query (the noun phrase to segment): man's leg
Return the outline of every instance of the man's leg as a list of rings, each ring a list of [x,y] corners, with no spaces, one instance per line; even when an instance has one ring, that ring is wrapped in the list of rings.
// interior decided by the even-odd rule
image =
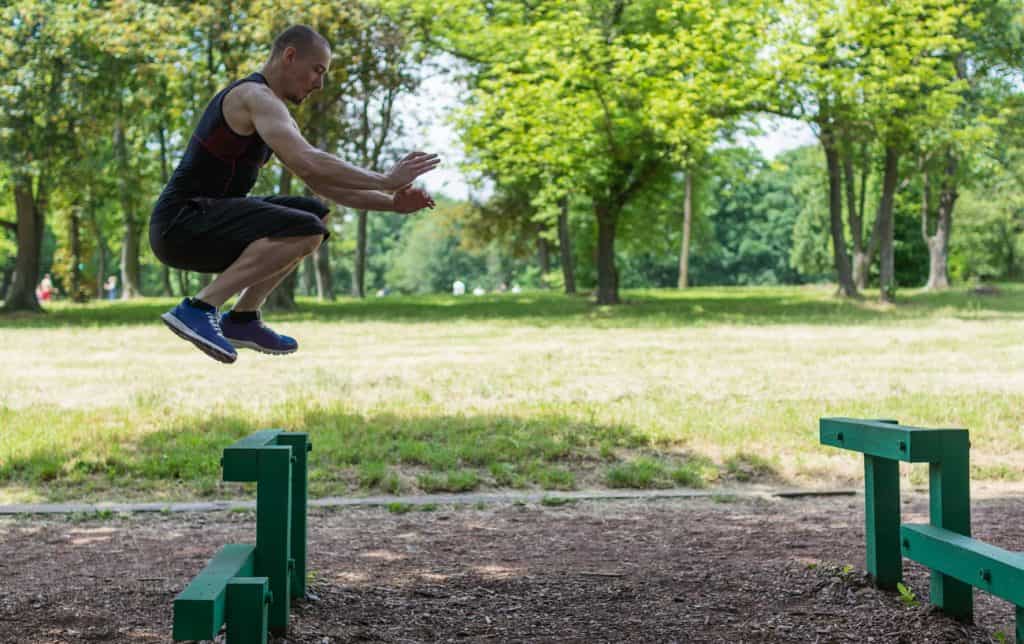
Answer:
[[[225,338],[236,348],[247,348],[273,355],[283,355],[293,353],[298,350],[298,342],[293,338],[276,332],[262,323],[259,310],[270,292],[298,266],[300,258],[275,275],[245,289],[233,309],[221,316],[221,327]]]
[[[162,319],[170,329],[218,361],[232,364],[237,358],[236,346],[248,346],[265,351],[263,338],[243,338],[231,337],[222,329],[223,319],[216,310],[232,295],[251,286],[273,280],[278,282],[283,275],[322,241],[322,234],[275,238],[262,238],[250,243],[233,263],[193,299],[186,299],[174,309],[163,315]],[[291,353],[298,347],[294,340],[274,334],[260,325],[255,325],[255,330],[272,334],[274,343],[267,352],[274,353]],[[258,314],[253,313],[253,318],[258,319]]]
[[[248,245],[236,261],[232,264],[197,295],[197,299],[219,309],[226,300],[238,292],[255,287],[265,288],[264,298],[281,279],[307,255],[314,251],[322,241],[323,235],[316,235],[260,239]]]
[[[305,256],[290,264],[282,271],[246,288],[234,305],[232,310],[242,312],[254,312],[260,309],[271,292],[294,271]]]

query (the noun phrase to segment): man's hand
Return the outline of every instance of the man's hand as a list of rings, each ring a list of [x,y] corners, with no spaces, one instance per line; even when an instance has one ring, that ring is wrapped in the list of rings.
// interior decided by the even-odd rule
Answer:
[[[436,168],[441,161],[436,154],[429,154],[422,152],[416,151],[408,154],[401,160],[388,172],[387,177],[388,184],[387,189],[397,191],[406,188],[418,177]]]
[[[407,214],[412,213],[425,208],[434,208],[436,204],[429,194],[425,191],[419,188],[407,187],[395,193],[393,200],[394,211],[400,213]]]

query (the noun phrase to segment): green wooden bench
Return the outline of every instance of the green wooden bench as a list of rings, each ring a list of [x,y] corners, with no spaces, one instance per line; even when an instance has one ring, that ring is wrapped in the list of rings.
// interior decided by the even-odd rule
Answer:
[[[256,544],[227,544],[174,600],[173,636],[175,640],[214,639],[223,625],[227,624],[227,641],[231,644],[266,644],[268,631],[283,634],[287,629],[290,613],[290,600],[305,595],[307,518],[307,455],[312,446],[305,433],[287,433],[280,430],[264,430],[242,439],[225,449],[221,462],[224,481],[257,482]]]
[[[965,621],[973,620],[973,588],[977,587],[1014,604],[1017,618],[1016,639],[1024,643],[1024,554],[1010,552],[971,538],[969,478],[969,438],[967,429],[928,429],[903,426],[892,420],[867,420],[843,418],[821,418],[820,423],[820,443],[864,453],[866,541],[866,562],[868,571],[879,588],[894,589],[902,579],[902,560],[904,556],[931,569],[930,601],[952,617]],[[929,463],[929,524],[900,524],[899,461]]]

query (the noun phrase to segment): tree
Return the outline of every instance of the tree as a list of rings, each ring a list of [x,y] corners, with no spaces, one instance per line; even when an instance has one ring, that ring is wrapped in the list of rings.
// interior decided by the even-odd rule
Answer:
[[[1000,128],[1008,120],[1013,123],[1012,112],[1006,108],[1019,93],[1019,70],[1024,67],[1024,5],[1018,0],[976,0],[965,5],[965,11],[951,28],[965,46],[944,52],[944,59],[955,70],[956,88],[962,101],[946,117],[933,123],[919,146],[921,181],[921,232],[929,250],[929,273],[926,289],[938,290],[949,287],[948,263],[953,214],[961,186],[970,181],[974,172],[991,166],[985,160],[999,154],[990,149],[1000,145]]]
[[[964,10],[962,4],[951,0],[916,0],[901,2],[840,2],[833,0],[806,0],[788,5],[775,25],[776,54],[766,66],[767,100],[759,106],[766,111],[810,122],[818,135],[826,160],[831,237],[840,295],[858,296],[858,282],[865,281],[872,247],[877,243],[881,256],[880,273],[882,299],[891,299],[894,283],[892,207],[898,181],[899,159],[909,142],[943,114],[954,108],[958,100],[951,65],[936,52],[958,51],[963,45],[952,30]],[[876,143],[884,159],[879,203],[871,243],[863,244],[863,202],[867,179],[862,172],[859,200],[853,171],[855,154],[866,164]],[[843,208],[843,184],[858,272],[856,280],[847,246]]]
[[[516,181],[562,186],[587,196],[597,231],[597,301],[605,305],[619,302],[615,253],[616,233],[627,206],[669,168],[687,161],[696,162],[737,101],[739,81],[756,54],[758,15],[752,3],[696,2],[610,2],[562,0],[538,5],[510,2],[490,3],[483,10],[474,2],[461,2],[431,32],[443,47],[475,65],[472,99],[459,120],[461,138],[476,167],[501,182]],[[556,204],[570,193],[551,191],[550,200]],[[448,21],[460,24],[457,33]]]
[[[401,133],[401,121],[397,113],[398,99],[415,91],[420,81],[418,67],[424,58],[409,35],[408,12],[400,9],[387,9],[376,3],[366,2],[354,5],[357,27],[345,43],[354,50],[346,62],[349,100],[345,104],[347,121],[352,124],[351,137],[343,147],[355,163],[375,171],[384,171],[383,164],[395,155],[390,147]],[[367,224],[368,211],[357,212],[357,238],[352,293],[356,297],[365,297],[366,258],[368,249]]]
[[[0,92],[0,156],[8,166],[16,213],[15,234],[17,250],[13,280],[6,294],[3,311],[41,311],[35,296],[35,286],[39,280],[41,245],[52,192],[61,181],[60,167],[74,138],[74,130],[84,106],[82,82],[88,76],[82,62],[89,60],[89,40],[82,29],[84,9],[77,5],[43,0],[31,0],[0,9],[0,40],[4,48],[0,61],[0,73],[6,81]]]

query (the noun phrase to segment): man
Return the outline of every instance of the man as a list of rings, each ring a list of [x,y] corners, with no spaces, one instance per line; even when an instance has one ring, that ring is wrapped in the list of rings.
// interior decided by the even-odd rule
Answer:
[[[260,319],[260,309],[269,293],[329,235],[324,223],[329,208],[317,199],[296,196],[248,197],[261,168],[273,154],[312,191],[342,205],[364,210],[410,213],[436,205],[426,191],[410,186],[415,179],[440,164],[437,156],[419,152],[409,153],[386,174],[361,169],[312,146],[303,138],[283,101],[299,104],[313,91],[321,89],[332,58],[328,41],[309,27],[299,25],[288,28],[275,39],[270,57],[262,70],[230,85],[215,96],[206,109],[181,160],[155,206],[150,220],[150,243],[156,256],[168,266],[219,275],[193,298],[187,298],[161,318],[172,331],[218,361],[232,364],[237,358],[236,346],[274,354],[289,354],[297,350],[297,342],[268,328]],[[231,311],[220,316],[219,309],[233,295],[242,292]]]

